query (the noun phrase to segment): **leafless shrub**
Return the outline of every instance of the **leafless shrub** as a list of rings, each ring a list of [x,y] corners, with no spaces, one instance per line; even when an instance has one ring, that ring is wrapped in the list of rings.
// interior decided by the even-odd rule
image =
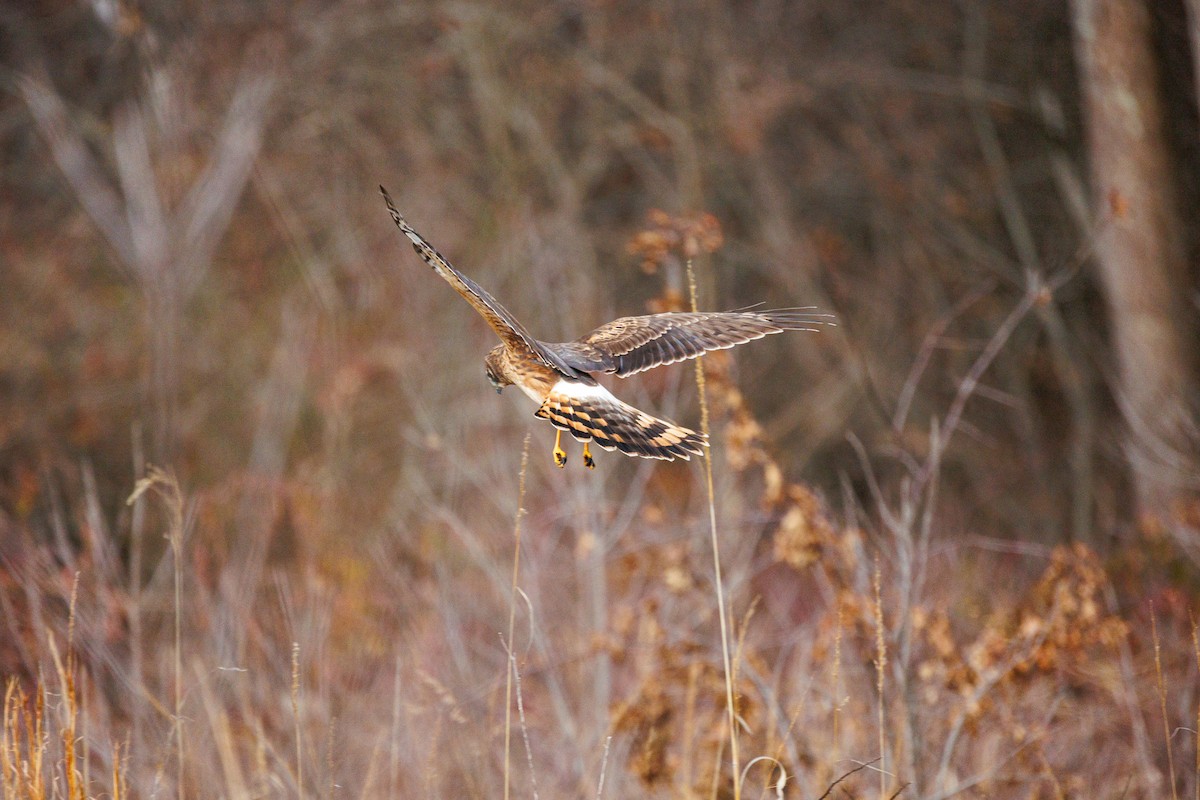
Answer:
[[[900,797],[1159,796],[1195,793],[1196,670],[1193,569],[1175,529],[1134,515],[1131,483],[1112,432],[1128,415],[1113,389],[1105,306],[1085,259],[1105,216],[1088,212],[1066,10],[1053,4],[878,5],[758,3],[738,5],[415,3],[306,4],[285,21],[237,0],[220,0],[195,13],[169,4],[95,4],[21,22],[28,42],[0,107],[0,405],[0,673],[7,679],[0,781],[12,796],[328,795],[493,797],[504,778],[505,682],[518,676],[528,770],[513,770],[512,793],[555,796],[730,796],[728,707],[701,473],[601,457],[596,473],[558,473],[532,457],[518,502],[520,437],[542,433],[523,410],[488,392],[478,361],[489,335],[455,297],[400,255],[371,188],[384,178],[438,247],[549,338],[573,336],[613,316],[682,307],[687,258],[694,258],[703,306],[814,304],[838,313],[840,327],[815,337],[781,337],[705,363],[714,438],[713,495],[729,621],[734,715],[747,797]],[[628,390],[668,416],[698,416],[686,369],[650,374]],[[150,461],[171,469],[187,492],[180,526],[158,502],[124,503]],[[513,604],[511,521],[523,504],[519,593]],[[1172,525],[1195,529],[1200,515],[1186,498],[1170,509]]]

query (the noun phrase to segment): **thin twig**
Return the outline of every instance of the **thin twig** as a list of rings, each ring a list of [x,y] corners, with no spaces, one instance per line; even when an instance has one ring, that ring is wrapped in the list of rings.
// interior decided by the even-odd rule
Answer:
[[[711,443],[709,452],[703,460],[705,472],[716,591],[721,635],[732,770],[734,786],[734,800],[741,800],[741,787],[737,730],[737,719],[734,701],[733,671],[731,661],[727,616],[724,595],[715,509],[715,495],[712,464]],[[709,410],[707,402],[703,358],[697,358],[695,364],[696,381],[701,415],[701,431],[707,439],[710,432]],[[687,270],[691,306],[693,313],[698,310],[695,276],[691,259],[687,260]]]
[[[603,791],[610,748],[613,736],[609,735],[606,739],[601,764],[596,796],[596,800],[602,800]]]
[[[516,698],[520,725],[530,776],[532,799],[537,800],[539,797],[531,745],[528,733],[528,729],[523,702],[520,673],[516,661],[515,655],[511,650],[511,641],[508,645],[510,670],[514,678]]]
[[[826,800],[834,789],[845,780],[854,774],[863,770],[880,760],[877,758],[863,763],[851,770],[845,773],[834,781],[817,800]]]
[[[910,369],[897,400],[896,409],[891,421],[893,430],[898,433],[903,432],[919,381],[925,372],[939,342],[952,322],[963,314],[975,303],[988,295],[995,289],[996,281],[990,279],[963,295],[951,308],[940,316],[926,334],[923,340],[916,359]]]
[[[959,426],[966,403],[974,393],[983,375],[1007,343],[1015,330],[1035,305],[1045,297],[1044,292],[1051,289],[1031,272],[1027,277],[1028,281],[1026,293],[1005,318],[959,384],[958,390],[950,407],[943,427],[944,433],[938,452],[931,454],[919,476],[918,484],[923,484],[930,479],[932,467],[941,457]]]
[[[521,531],[521,522],[524,511],[524,502],[526,487],[526,477],[530,439],[528,432],[524,440],[521,464],[519,475],[518,502],[514,522],[514,548],[507,644],[509,649],[509,660],[516,659],[511,650],[513,645],[515,629],[515,616],[519,574]],[[515,660],[510,668],[506,670],[506,689],[503,786],[505,800],[510,797],[510,779],[511,717],[513,678],[515,667]]]

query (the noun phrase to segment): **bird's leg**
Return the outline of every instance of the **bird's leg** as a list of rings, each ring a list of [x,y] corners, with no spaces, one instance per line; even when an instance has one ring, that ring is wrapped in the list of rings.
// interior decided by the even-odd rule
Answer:
[[[561,447],[561,440],[562,430],[560,429],[556,431],[556,440],[553,454],[556,465],[561,469],[565,466],[567,459],[567,454]]]
[[[595,469],[595,463],[590,451],[590,441],[584,443],[583,452],[582,456],[584,464],[589,470]]]

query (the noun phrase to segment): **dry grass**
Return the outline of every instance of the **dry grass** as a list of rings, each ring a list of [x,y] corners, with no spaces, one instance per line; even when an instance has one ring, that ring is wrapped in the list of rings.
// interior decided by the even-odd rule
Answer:
[[[1119,586],[1094,551],[1081,544],[1044,549],[928,546],[939,516],[911,511],[929,501],[877,485],[880,521],[875,533],[838,521],[807,487],[786,481],[763,431],[731,377],[729,360],[715,359],[704,384],[714,401],[714,486],[669,511],[647,494],[670,487],[640,465],[589,474],[523,468],[508,480],[518,499],[511,572],[505,575],[503,527],[469,527],[456,495],[428,495],[426,516],[454,546],[428,556],[427,574],[400,579],[387,557],[277,565],[255,608],[231,608],[220,586],[241,566],[202,541],[186,490],[168,474],[153,470],[129,498],[137,506],[151,490],[163,501],[145,510],[168,540],[144,587],[131,593],[100,548],[64,551],[70,562],[59,567],[53,548],[32,544],[10,566],[6,602],[17,618],[36,622],[16,630],[29,663],[53,667],[7,683],[1,763],[6,799],[134,793],[350,795],[405,794],[486,796],[500,783],[518,795],[676,796],[949,797],[981,792],[993,797],[1072,796],[1151,796],[1168,790],[1194,794],[1197,774],[1177,771],[1170,751],[1197,711],[1194,625],[1180,593],[1122,611],[1120,597],[1138,597],[1141,584],[1127,565]],[[725,647],[703,556],[705,518],[724,546],[720,562],[734,607],[745,610]],[[490,503],[482,464],[459,467],[460,490]],[[509,734],[519,726],[528,770],[521,780],[509,770]],[[247,645],[228,656],[222,624],[243,627]],[[729,772],[732,743],[744,745],[745,768]],[[1164,554],[1149,548],[1139,569],[1150,575]],[[1114,764],[1140,765],[1118,785],[1109,772]],[[136,647],[120,620],[145,621]],[[1156,715],[1164,728],[1161,742],[1143,734]],[[132,739],[131,716],[141,707],[143,738]],[[516,614],[528,609],[529,635],[517,635]],[[138,671],[128,665],[133,652],[145,659]],[[507,617],[507,636],[490,633]]]
[[[606,5],[367,3],[313,6],[289,22],[264,20],[238,0],[220,0],[198,21],[164,3],[109,26],[84,5],[60,18],[4,16],[20,48],[4,98],[0,190],[0,668],[5,688],[0,773],[3,797],[484,797],[871,798],[1200,797],[1200,706],[1195,567],[1162,530],[1130,518],[1128,485],[1116,447],[1102,304],[1081,259],[1094,235],[1074,165],[1081,158],[1060,8],[982,4],[996,41],[970,40],[971,92],[964,91],[959,14],[885,3],[869,18],[843,4]],[[600,454],[596,472],[551,467],[548,435],[517,401],[489,393],[478,362],[491,334],[396,238],[370,187],[384,180],[424,234],[546,339],[568,338],[617,315],[684,307],[690,258],[704,306],[815,304],[839,314],[837,330],[771,339],[706,358],[699,398],[678,366],[621,385],[622,396],[686,423],[701,416],[716,445],[706,464],[655,465]],[[1065,130],[1047,138],[1042,113],[1058,105]],[[1200,505],[1172,509],[1180,524],[1200,528]]]
[[[49,657],[47,677],[7,682],[0,759],[6,798],[92,797],[129,792],[245,796],[265,791],[366,796],[389,792],[486,794],[499,782],[506,729],[503,671],[518,678],[516,703],[530,772],[514,786],[516,796],[604,789],[607,795],[709,796],[732,791],[718,627],[699,549],[685,547],[666,524],[645,523],[644,541],[627,541],[604,567],[612,619],[597,638],[563,626],[587,607],[584,597],[559,586],[595,542],[535,546],[521,591],[529,596],[531,634],[502,641],[460,617],[483,610],[498,621],[514,598],[502,585],[478,584],[471,599],[439,594],[445,622],[423,634],[384,606],[363,617],[340,591],[324,623],[314,626],[312,603],[330,604],[323,577],[277,577],[276,613],[263,609],[256,652],[235,665],[221,662],[205,634],[219,617],[206,594],[198,550],[181,564],[185,595],[181,642],[188,664],[175,710],[173,578],[146,586],[147,607],[164,600],[144,647],[149,686],[120,686],[122,652],[93,637],[97,593],[119,591],[82,578],[74,624],[70,604],[76,582],[30,571],[21,576],[26,597],[43,603],[38,639]],[[1194,793],[1196,773],[1171,772],[1170,748],[1196,713],[1194,645],[1187,607],[1171,594],[1156,603],[1146,637],[1146,607],[1117,616],[1106,599],[1114,588],[1096,555],[1081,545],[1046,553],[1042,575],[1030,583],[988,551],[958,550],[955,569],[987,571],[987,582],[944,581],[945,557],[909,614],[911,655],[903,674],[894,669],[901,626],[887,561],[866,557],[862,532],[833,526],[817,560],[800,572],[767,549],[738,553],[750,563],[726,562],[725,568],[751,582],[733,586],[733,604],[745,604],[756,581],[764,608],[738,626],[736,716],[748,755],[743,792],[816,797],[835,786],[841,796],[951,796],[978,791],[1005,797],[1088,795],[1109,780],[1097,757],[1137,764],[1127,713],[1162,724],[1162,738],[1144,741],[1151,763],[1112,788],[1112,796],[1147,796],[1168,790]],[[767,588],[801,581],[827,597],[800,617]],[[612,670],[614,705],[607,713],[581,702],[600,663]],[[131,740],[128,695],[147,705],[146,739]],[[462,567],[481,574],[495,568],[482,550]],[[781,784],[774,769],[749,769],[761,758],[771,758],[789,778]],[[1132,645],[1133,667],[1128,677],[1118,667],[1121,649]],[[338,731],[326,757],[314,749],[334,724]],[[364,582],[390,580],[382,563]],[[531,532],[540,534],[537,505],[530,505]],[[88,640],[72,646],[71,625]],[[71,565],[86,576],[90,563]]]

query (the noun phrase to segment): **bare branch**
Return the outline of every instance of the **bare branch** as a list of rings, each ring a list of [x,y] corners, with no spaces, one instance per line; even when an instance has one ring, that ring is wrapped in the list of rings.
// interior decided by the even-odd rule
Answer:
[[[118,113],[114,129],[114,151],[118,176],[125,201],[125,213],[135,255],[135,263],[130,265],[138,274],[141,281],[153,281],[165,267],[169,249],[169,235],[165,212],[152,165],[145,118],[139,105],[131,102]]]
[[[122,215],[120,198],[108,184],[81,136],[70,123],[66,107],[43,71],[37,76],[25,75],[16,79],[19,90],[26,104],[61,171],[75,191],[80,201],[105,238],[118,254],[121,267],[130,272],[136,271],[137,254],[130,231]]]
[[[836,787],[850,776],[867,768],[880,760],[877,758],[863,763],[851,770],[845,773],[835,780],[817,800],[826,800],[834,789]]]
[[[183,286],[189,290],[199,283],[228,225],[260,148],[262,133],[267,117],[267,106],[276,82],[274,73],[268,72],[243,80],[231,102],[215,148],[204,174],[191,189],[176,214],[177,258]]]

